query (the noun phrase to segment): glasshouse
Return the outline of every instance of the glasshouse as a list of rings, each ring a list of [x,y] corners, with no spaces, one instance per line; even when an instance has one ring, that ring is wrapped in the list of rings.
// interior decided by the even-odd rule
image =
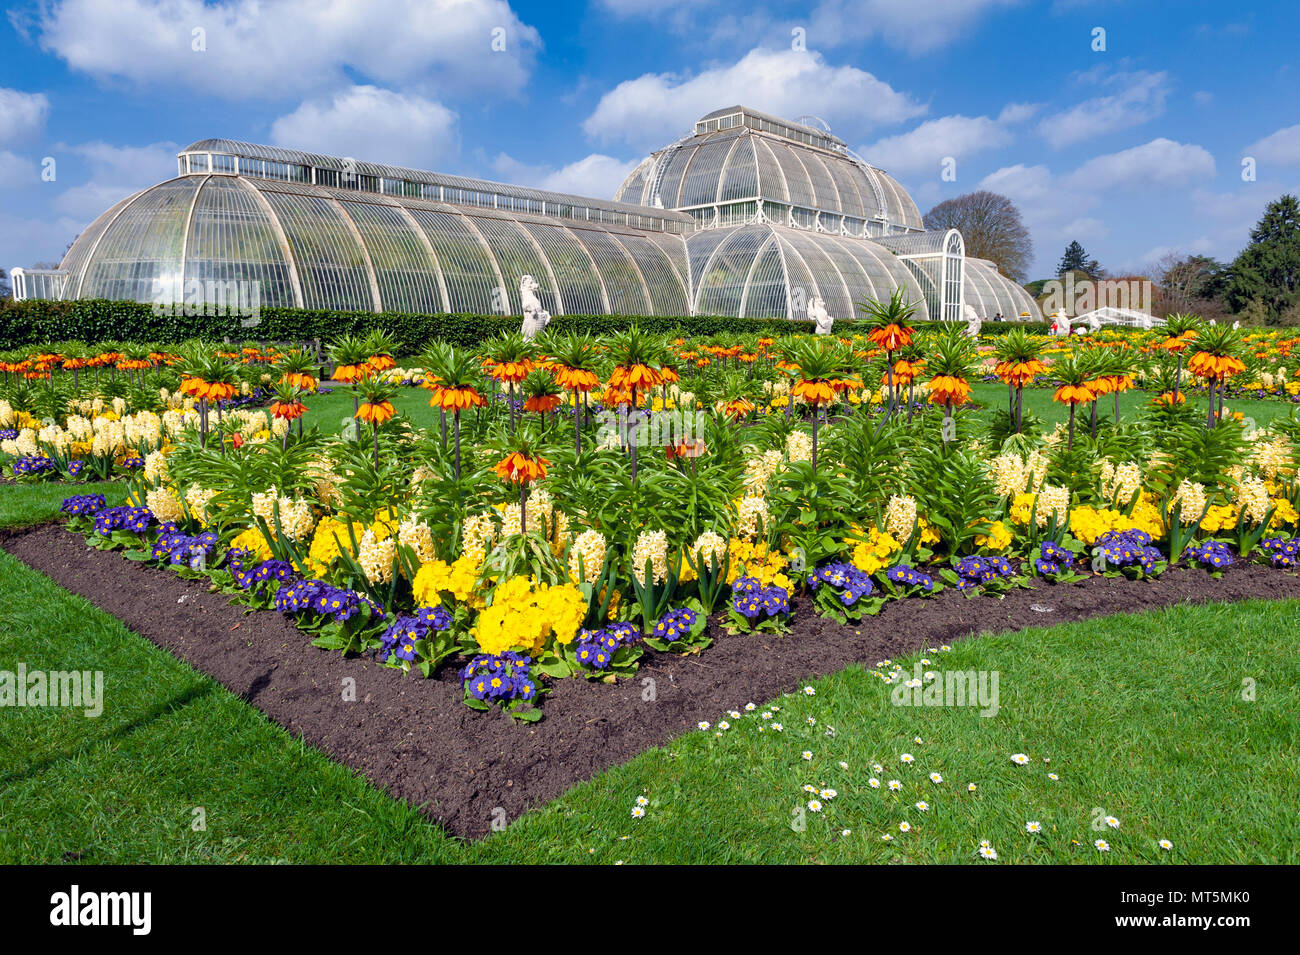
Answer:
[[[1033,298],[985,261],[966,258],[959,232],[925,232],[915,203],[895,180],[862,160],[820,123],[792,123],[739,106],[712,112],[697,123],[693,135],[651,155],[636,168],[610,201],[222,139],[196,141],[178,155],[178,177],[126,197],[95,220],[72,245],[58,271],[15,270],[15,293],[20,298],[106,298],[158,303],[182,302],[191,287],[251,287],[260,305],[384,311],[520,314],[520,277],[535,276],[541,306],[552,314],[727,315],[807,319],[809,306],[819,298],[830,317],[852,317],[857,302],[884,298],[901,287],[925,317],[950,320],[1038,315]]]

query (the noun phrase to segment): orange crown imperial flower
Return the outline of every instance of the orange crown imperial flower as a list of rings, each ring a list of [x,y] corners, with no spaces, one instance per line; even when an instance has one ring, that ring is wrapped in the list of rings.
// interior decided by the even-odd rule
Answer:
[[[356,418],[368,422],[377,426],[392,418],[396,413],[395,408],[389,400],[384,400],[376,403],[368,402],[361,403],[356,414]]]
[[[367,364],[359,364],[357,365],[341,365],[335,368],[333,376],[335,380],[345,383],[354,383],[362,380],[367,377],[371,369]]]
[[[867,335],[868,339],[886,351],[894,351],[901,347],[905,347],[911,343],[913,335],[913,330],[894,323],[890,323],[882,327],[874,329]]]
[[[562,399],[557,395],[542,395],[527,398],[524,403],[523,411],[533,413],[547,413],[555,410],[562,403]]]
[[[1053,400],[1058,403],[1074,405],[1092,402],[1096,396],[1092,390],[1086,385],[1077,385],[1067,384],[1059,387],[1054,394]]]
[[[509,454],[495,465],[495,471],[501,479],[512,483],[525,484],[546,477],[549,461],[541,457],[529,457],[523,453],[517,451]]]
[[[810,404],[817,405],[834,403],[836,391],[830,382],[822,380],[813,380],[801,379],[792,387],[792,394]]]
[[[940,375],[930,380],[929,402],[935,404],[945,404],[960,405],[966,403],[971,392],[971,386],[965,379],[952,376]]]
[[[302,402],[296,401],[280,402],[282,401],[275,401],[270,404],[270,410],[273,417],[282,418],[288,420],[293,420],[299,418],[307,411],[306,407]]]
[[[455,387],[445,387],[436,385],[428,389],[431,391],[430,406],[453,412],[466,410],[472,407],[481,407],[487,404],[486,399],[471,386]]]
[[[512,384],[521,382],[536,367],[532,361],[527,359],[518,362],[512,361],[493,364],[490,375],[496,380]]]
[[[570,368],[566,366],[560,366],[555,369],[555,378],[558,385],[567,390],[581,392],[588,392],[599,385],[599,377],[590,370]]]
[[[1217,379],[1224,379],[1240,373],[1245,370],[1245,365],[1241,360],[1234,357],[1216,355],[1206,352],[1197,352],[1188,362],[1188,370],[1199,377]]]
[[[616,367],[612,372],[608,383],[610,387],[624,389],[646,389],[655,387],[665,380],[660,371],[643,364],[636,364],[629,367],[623,366]]]

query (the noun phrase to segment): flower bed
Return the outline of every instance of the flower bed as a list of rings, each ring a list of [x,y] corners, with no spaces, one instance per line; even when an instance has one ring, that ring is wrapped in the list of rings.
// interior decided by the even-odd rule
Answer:
[[[499,337],[475,353],[436,343],[411,367],[398,367],[386,336],[345,337],[332,344],[330,362],[349,415],[339,434],[323,430],[310,412],[322,374],[309,354],[197,345],[169,353],[137,348],[85,357],[47,350],[4,366],[9,388],[0,415],[15,437],[0,440],[18,479],[34,481],[85,471],[128,479],[131,499],[122,508],[73,494],[65,505],[69,526],[92,544],[214,588],[238,603],[290,617],[315,649],[373,661],[397,679],[455,679],[464,705],[479,719],[494,711],[534,724],[563,684],[631,679],[652,653],[711,658],[726,641],[748,635],[781,640],[814,614],[853,627],[902,600],[917,608],[954,590],[996,613],[997,602],[1029,587],[1067,586],[1091,577],[1149,582],[1180,566],[1209,579],[1240,562],[1280,576],[1293,565],[1300,531],[1293,424],[1283,418],[1270,431],[1236,419],[1222,401],[1229,382],[1289,356],[1291,341],[1178,319],[1159,331],[1059,343],[1013,330],[984,347],[955,327],[914,328],[906,302],[873,303],[852,338],[724,336],[699,342],[631,330],[610,336]],[[1023,415],[1022,391],[1047,378],[1069,421],[1047,434]],[[976,427],[969,383],[985,367],[1007,385],[1008,408]],[[1119,420],[1118,394],[1143,383],[1153,394],[1132,421]],[[1207,385],[1207,414],[1190,406],[1185,381]],[[412,388],[429,399],[421,419],[401,409]]]

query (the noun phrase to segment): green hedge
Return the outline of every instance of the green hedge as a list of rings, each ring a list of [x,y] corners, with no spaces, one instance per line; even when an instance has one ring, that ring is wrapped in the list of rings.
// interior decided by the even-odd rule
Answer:
[[[344,334],[383,329],[396,337],[399,357],[419,353],[430,341],[441,340],[472,347],[505,331],[517,331],[522,320],[513,316],[465,314],[424,314],[284,308],[263,308],[257,326],[244,327],[239,316],[157,315],[149,304],[127,301],[91,300],[51,301],[31,300],[0,303],[0,351],[39,343],[77,341],[93,345],[103,342],[140,342],[175,343],[195,338],[233,341],[301,342],[319,339],[326,343]],[[681,331],[683,335],[707,336],[724,333],[785,334],[793,331],[811,331],[812,322],[716,316],[567,315],[553,318],[551,328],[558,331],[579,330],[598,335],[623,330],[634,324],[649,332]],[[1012,327],[1014,323],[984,323],[984,329],[992,334]],[[837,319],[836,330],[849,333],[855,320]],[[1046,325],[1030,324],[1031,330],[1046,331]]]

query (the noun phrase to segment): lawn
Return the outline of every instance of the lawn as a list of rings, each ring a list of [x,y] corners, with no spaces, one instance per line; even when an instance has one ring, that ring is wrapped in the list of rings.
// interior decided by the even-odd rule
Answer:
[[[353,400],[346,388],[338,387],[332,393],[312,396],[305,401],[311,412],[306,421],[330,433],[337,433],[346,418],[353,414]],[[1029,388],[1024,392],[1023,409],[1026,419],[1032,414],[1042,419],[1046,430],[1068,420],[1068,408],[1052,401],[1053,388]],[[428,393],[419,388],[403,388],[395,401],[399,411],[409,416],[414,426],[432,431],[440,427],[437,411],[428,406]],[[1253,418],[1261,428],[1275,418],[1290,416],[1296,406],[1281,399],[1243,399],[1230,399],[1226,404],[1229,410]],[[993,413],[1007,407],[1007,388],[999,382],[976,382],[972,386],[972,399],[979,406],[975,413],[985,421],[991,419]],[[1151,399],[1149,392],[1134,390],[1120,394],[1120,420],[1133,420]],[[1113,416],[1113,399],[1108,396],[1099,403],[1099,415],[1108,419]],[[1207,407],[1208,398],[1193,396],[1187,400],[1203,410]],[[1086,407],[1079,412],[1079,427],[1087,427],[1088,413]],[[689,382],[684,382],[683,387],[689,388]]]
[[[12,708],[0,714],[4,757],[0,778],[0,862],[540,862],[978,862],[979,840],[988,839],[1004,862],[1295,862],[1300,860],[1300,824],[1294,812],[1300,673],[1290,624],[1300,601],[1185,607],[964,641],[928,656],[936,669],[999,672],[999,712],[985,719],[972,707],[895,707],[881,678],[857,666],[811,683],[815,696],[797,692],[734,719],[720,712],[709,731],[698,731],[601,775],[480,843],[463,844],[266,720],[257,710],[5,553],[0,558],[8,597],[0,607],[0,668],[102,670],[106,680],[104,714],[94,720],[70,710]],[[0,487],[0,512],[9,526],[54,516],[60,496],[46,488]],[[834,799],[807,794],[804,785],[835,789]],[[638,795],[649,801],[642,819],[631,816]],[[1102,837],[1112,851],[1092,847]]]

